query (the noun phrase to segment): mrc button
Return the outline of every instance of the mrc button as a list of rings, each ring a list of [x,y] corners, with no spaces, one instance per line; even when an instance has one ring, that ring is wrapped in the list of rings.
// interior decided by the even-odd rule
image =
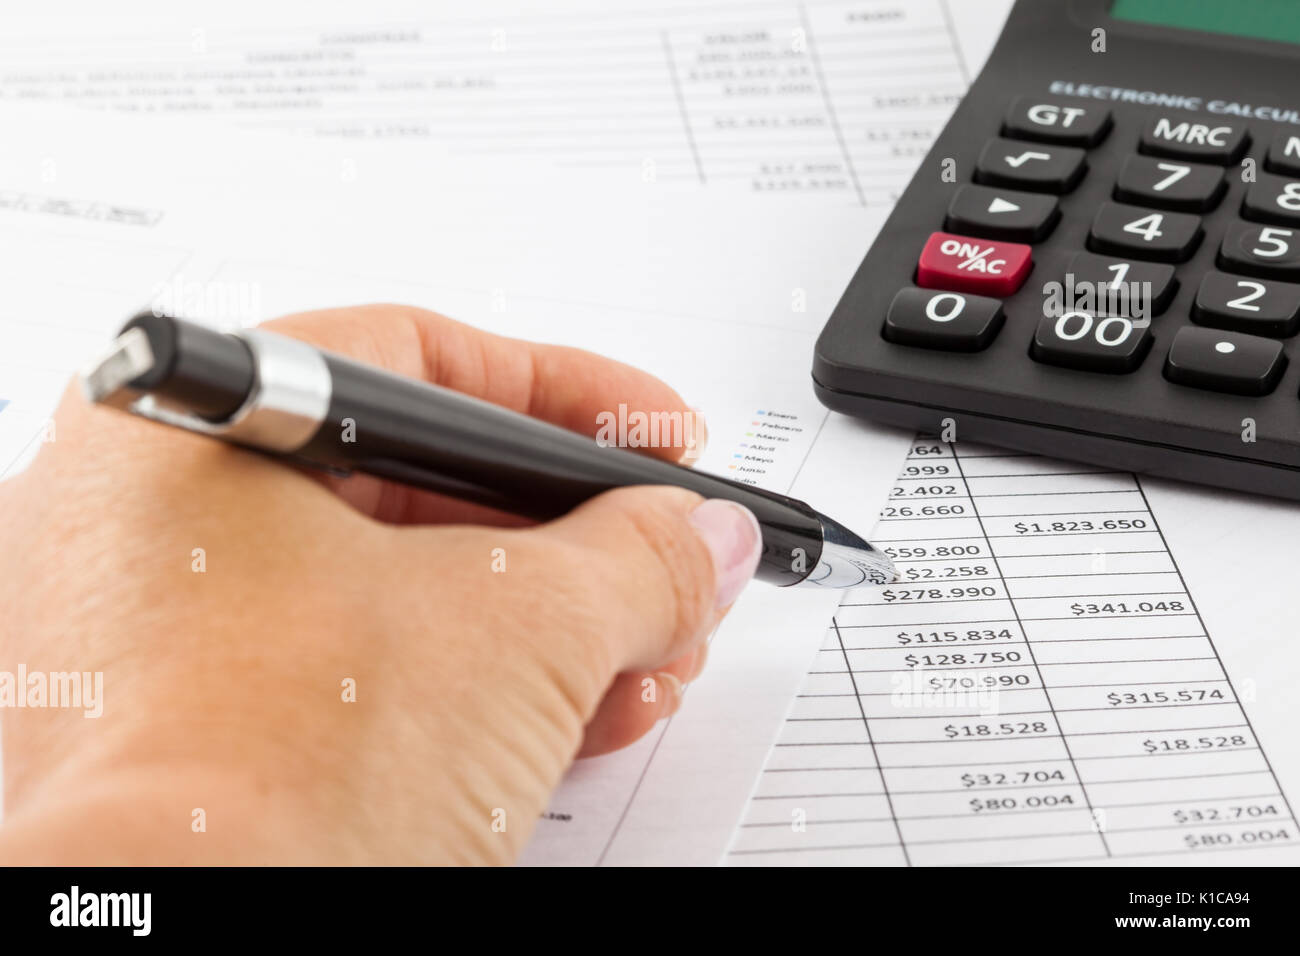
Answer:
[[[1178,116],[1159,116],[1150,122],[1141,136],[1138,150],[1146,154],[1221,165],[1233,164],[1241,157],[1249,142],[1247,131],[1241,124],[1217,122],[1203,122]]]
[[[1031,269],[1032,251],[1029,246],[1017,243],[993,241],[943,232],[935,232],[930,236],[921,253],[917,269],[917,285],[926,288],[965,292],[996,298],[1004,298],[1019,289]]]

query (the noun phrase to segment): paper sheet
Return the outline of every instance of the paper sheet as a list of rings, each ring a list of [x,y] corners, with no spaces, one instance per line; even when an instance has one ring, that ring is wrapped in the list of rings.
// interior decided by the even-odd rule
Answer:
[[[375,1],[364,5],[225,3],[135,4],[137,17],[81,5],[75,18],[44,10],[25,11],[0,40],[0,96],[30,102],[64,102],[129,111],[197,115],[249,125],[395,143],[436,143],[458,155],[515,157],[522,151],[536,162],[724,191],[838,195],[851,203],[889,207],[967,86],[1010,2],[974,3],[969,0],[733,0],[702,5],[683,0],[656,3],[553,0],[545,5],[489,0],[472,6]]]
[[[1251,578],[1266,566],[1293,567],[1293,537],[1277,534],[1300,523],[1300,507],[1242,497],[1229,507],[1207,507],[1214,493],[1147,481],[1133,475],[989,448],[918,438],[894,487],[873,540],[897,555],[901,580],[889,589],[852,593],[843,601],[770,756],[726,858],[729,864],[1235,863],[1265,865],[1300,861],[1300,843],[1289,797],[1300,783],[1300,764],[1290,743],[1297,661],[1287,602],[1294,589],[1275,572],[1267,589]],[[1224,563],[1243,550],[1241,592],[1224,579]],[[1189,555],[1196,572],[1185,577],[1178,555]]]

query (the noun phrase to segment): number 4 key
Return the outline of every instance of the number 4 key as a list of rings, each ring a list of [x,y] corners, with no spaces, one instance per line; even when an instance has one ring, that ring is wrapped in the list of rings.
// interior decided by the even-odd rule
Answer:
[[[1200,217],[1194,215],[1160,211],[1142,207],[1110,202],[1101,203],[1092,225],[1088,245],[1092,251],[1164,262],[1185,262],[1198,246],[1203,234]]]

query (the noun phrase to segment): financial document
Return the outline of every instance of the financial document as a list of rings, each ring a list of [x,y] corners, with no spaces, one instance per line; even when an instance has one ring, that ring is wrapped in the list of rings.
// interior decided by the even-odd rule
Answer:
[[[1208,861],[1265,864],[1300,861],[1300,841],[1289,796],[1300,782],[1291,733],[1296,663],[1289,602],[1295,590],[1275,579],[1276,591],[1233,592],[1212,568],[1197,599],[1156,513],[1174,517],[1198,571],[1235,560],[1219,539],[1230,527],[1243,564],[1295,563],[1288,535],[1270,551],[1272,535],[1300,524],[1296,506],[1239,498],[1235,522],[1220,513],[1203,537],[1189,507],[1213,514],[1213,493],[1140,479],[1135,475],[979,446],[917,438],[890,495],[873,540],[897,558],[900,580],[890,588],[854,592],[841,604],[774,745],[725,860],[730,864],[884,864],[895,865]],[[1220,630],[1202,608],[1255,604],[1250,619],[1235,610]]]
[[[133,18],[87,6],[76,19],[35,10],[16,17],[0,39],[0,99],[42,103],[62,102],[141,113],[195,115],[247,125],[358,139],[435,144],[461,156],[526,156],[533,162],[616,172],[629,182],[649,180],[748,193],[834,194],[852,203],[890,207],[967,86],[1010,3],[966,0],[747,0],[610,4],[579,0],[534,5],[498,0],[465,5],[378,2],[364,5],[286,4],[281,9],[234,0],[219,4],[135,4],[149,12]]]

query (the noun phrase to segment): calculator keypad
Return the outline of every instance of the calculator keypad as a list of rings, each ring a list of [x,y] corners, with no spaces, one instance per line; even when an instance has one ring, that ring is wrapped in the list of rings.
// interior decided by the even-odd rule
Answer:
[[[1199,388],[1244,395],[1263,395],[1273,391],[1287,363],[1281,342],[1234,332],[1184,326],[1175,336],[1164,369],[1165,377],[1174,382]]]
[[[1116,183],[1114,194],[1117,200],[1127,203],[1187,212],[1204,212],[1216,207],[1226,190],[1225,172],[1221,167],[1208,165],[1175,161],[1132,154],[1126,160]]]
[[[1139,366],[1150,348],[1152,339],[1149,323],[1120,316],[1105,317],[1082,311],[1071,311],[1058,315],[1044,315],[1040,320],[1032,342],[1031,355],[1038,362],[1097,372],[1123,374],[1131,372]]]
[[[974,352],[986,348],[1001,328],[1005,318],[1000,300],[977,295],[912,288],[904,288],[897,293],[888,311],[883,333],[885,339],[899,344],[954,351]]]
[[[1093,222],[1089,238],[1089,248],[1098,252],[1169,262],[1181,262],[1189,258],[1198,246],[1202,236],[1201,219],[1196,216],[1110,202],[1102,203]]]
[[[1035,242],[1045,237],[1056,224],[1060,217],[1057,199],[1051,196],[976,185],[964,185],[957,190],[949,206],[945,227],[949,231],[990,238],[1022,242]]]
[[[1203,95],[1204,109],[1147,104],[1112,94],[1126,89],[1040,76],[1002,102],[1008,108],[998,125],[995,104],[967,102],[931,149],[818,342],[814,372],[828,406],[923,429],[952,415],[971,436],[1031,453],[1058,454],[1105,466],[1132,467],[1294,498],[1300,503],[1300,370],[1290,364],[1300,346],[1300,127],[1271,114],[1210,112],[1212,100],[1259,104],[1226,88],[1210,93],[1210,70],[1205,78],[1187,77],[1187,95]],[[995,77],[1003,89],[1017,81],[1010,74]]]
[[[1300,281],[1300,230],[1277,226],[1264,226],[1237,221],[1228,224],[1217,257],[1217,264],[1222,270],[1258,277],[1295,281]]]
[[[1039,318],[1028,350],[1034,362],[1093,373],[1128,375],[1139,369],[1156,339],[1150,318],[1165,312],[1179,287],[1176,266],[1193,256],[1205,233],[1200,215],[1218,207],[1228,188],[1226,165],[1236,161],[1249,144],[1249,132],[1237,123],[1201,123],[1157,116],[1142,133],[1138,153],[1127,156],[1112,189],[1115,200],[1099,203],[1085,243],[1067,262],[1064,306]],[[1032,267],[1032,244],[1048,237],[1062,216],[1057,196],[1072,192],[1088,172],[1086,147],[1099,143],[1112,126],[1110,112],[1092,105],[1022,96],[1011,105],[1000,136],[986,141],[976,164],[973,184],[960,185],[951,198],[942,232],[934,232],[920,252],[915,285],[898,291],[889,307],[881,335],[895,344],[953,352],[979,352],[989,347],[1007,322],[1002,300],[1020,290]],[[1300,178],[1300,134],[1281,133],[1270,147],[1265,172],[1246,190],[1238,218],[1229,223],[1217,255],[1219,270],[1202,275],[1190,310],[1193,323],[1173,332],[1161,372],[1168,381],[1198,389],[1257,396],[1273,391],[1288,362],[1279,339],[1300,333]]]
[[[1112,124],[1110,111],[1099,105],[1070,100],[1024,95],[1016,98],[1009,108],[1003,124],[1003,134],[1014,138],[1066,145],[1088,147],[1097,145],[1108,133]]]
[[[997,137],[986,144],[977,162],[975,178],[980,183],[1026,190],[1060,194],[1072,190],[1084,175],[1086,168],[1085,150],[1079,148],[1064,146],[1032,145],[1019,141]]]
[[[1141,135],[1138,149],[1145,154],[1225,166],[1238,161],[1249,143],[1249,136],[1244,126],[1238,123],[1220,122],[1205,122],[1193,117],[1174,115],[1160,115],[1150,121]]]
[[[1268,280],[1244,278],[1212,270],[1203,277],[1192,308],[1192,317],[1199,325],[1263,336],[1290,337],[1300,330],[1300,285]]]

